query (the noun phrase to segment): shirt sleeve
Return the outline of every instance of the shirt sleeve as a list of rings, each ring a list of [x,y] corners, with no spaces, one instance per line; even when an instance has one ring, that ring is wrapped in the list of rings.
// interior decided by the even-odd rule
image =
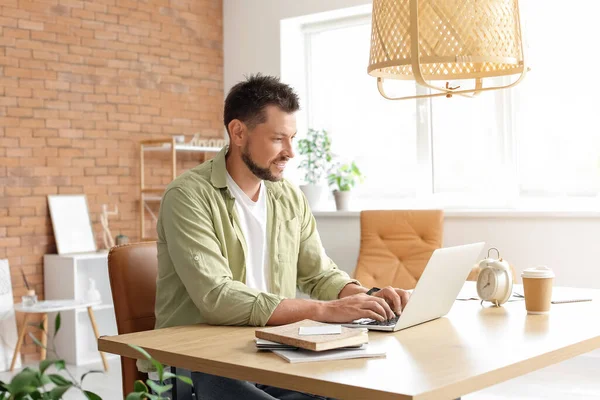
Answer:
[[[278,304],[282,301],[283,297],[249,288],[244,283],[234,280],[226,258],[222,255],[220,242],[214,230],[212,211],[206,199],[199,195],[191,195],[182,189],[175,187],[165,193],[161,206],[161,221],[168,250],[176,272],[182,281],[190,297],[208,324],[217,325],[238,325],[265,326]]]
[[[347,273],[339,269],[335,263],[327,256],[323,248],[321,240],[316,227],[316,221],[310,209],[304,194],[300,193],[302,204],[302,215],[300,239],[300,247],[298,260],[297,281],[299,289],[313,298],[321,300],[333,300],[338,299],[340,291],[348,284],[353,283],[360,285],[359,281],[350,278]]]

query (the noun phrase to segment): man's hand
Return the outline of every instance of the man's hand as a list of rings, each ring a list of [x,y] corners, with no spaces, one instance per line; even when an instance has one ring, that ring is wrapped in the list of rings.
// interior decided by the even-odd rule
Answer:
[[[402,289],[395,288],[388,286],[372,294],[373,297],[377,297],[385,300],[388,305],[389,305],[396,315],[400,315],[402,311],[406,305],[408,301],[410,296],[409,292]]]
[[[361,318],[369,318],[380,321],[383,321],[394,318],[394,313],[389,305],[384,298],[367,295],[363,293],[349,296],[336,300],[321,303],[322,307],[322,312],[318,319],[323,322],[340,323],[348,323]]]

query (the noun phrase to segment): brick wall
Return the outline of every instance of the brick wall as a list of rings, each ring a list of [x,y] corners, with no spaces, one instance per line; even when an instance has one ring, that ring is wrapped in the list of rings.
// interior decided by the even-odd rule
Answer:
[[[197,131],[204,137],[221,137],[223,91],[222,0],[3,0],[0,4],[0,258],[7,258],[10,262],[15,302],[26,292],[20,274],[21,267],[37,292],[43,296],[43,254],[56,252],[46,198],[48,194],[86,193],[98,245],[102,246],[99,219],[102,204],[118,205],[119,215],[110,219],[112,234],[122,233],[137,241],[139,229],[138,181],[140,176],[138,142],[145,139],[185,134],[188,141]],[[146,172],[154,184],[168,182],[168,159],[159,155]],[[36,358],[36,347],[28,338],[24,348],[25,361]],[[188,166],[201,160],[188,156],[183,158]]]

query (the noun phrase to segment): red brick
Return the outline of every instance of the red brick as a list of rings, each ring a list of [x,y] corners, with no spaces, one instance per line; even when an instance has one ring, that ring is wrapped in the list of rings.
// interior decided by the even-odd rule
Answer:
[[[35,118],[50,119],[58,119],[60,113],[56,110],[51,110],[41,109],[39,110],[35,110],[34,114]]]
[[[109,31],[96,30],[94,34],[94,38],[100,40],[109,40],[114,41],[112,40],[117,40],[118,36],[116,32],[107,32]]]
[[[79,129],[59,129],[58,132],[60,137],[73,138],[79,138],[83,137],[83,131]],[[62,153],[62,149],[61,149],[61,155]]]
[[[95,93],[100,94],[117,94],[117,88],[113,86],[102,86],[96,85],[95,88]]]
[[[22,137],[19,139],[20,145],[20,146],[25,147],[44,147],[46,144],[46,139],[44,138],[36,138]]]
[[[106,14],[99,12],[97,13],[96,14],[96,20],[108,23],[111,23],[115,24],[118,22],[118,18],[116,15]],[[90,4],[92,3],[88,3],[86,4]]]
[[[7,28],[3,29],[3,36],[9,38],[26,39],[30,39],[31,35],[29,30],[21,29],[16,29]]]
[[[44,83],[38,79],[29,79],[21,78],[19,81],[20,86],[25,88],[38,89],[43,89],[44,87]],[[34,70],[33,72],[32,70],[32,76],[33,74]],[[32,93],[35,94],[35,91]]]
[[[19,98],[19,99],[18,103],[20,107],[39,108],[43,107],[44,105],[44,101],[40,99],[28,98]]]
[[[21,239],[18,237],[8,237],[6,238],[0,238],[0,247],[17,247],[21,245]]]
[[[17,98],[15,97],[0,97],[0,105],[1,107],[10,106],[16,106],[17,104]]]
[[[46,119],[46,127],[49,128],[59,128],[57,129],[64,128],[70,128],[71,124],[71,121],[69,120],[52,119],[48,119],[47,121]]]
[[[72,17],[90,20],[94,20],[95,18],[95,13],[92,11],[87,10],[83,9],[73,9],[71,12]]]
[[[22,119],[20,123],[20,127],[25,128],[34,128],[36,129],[45,127],[45,120],[41,119]]]
[[[43,51],[34,50],[33,53],[33,58],[43,60],[54,61],[58,61],[58,55],[54,53],[51,53]]]
[[[49,99],[54,99],[58,98],[58,94],[57,91],[51,90],[33,90],[33,95],[38,98]]]
[[[116,57],[117,59],[130,60],[137,60],[139,56],[138,55],[138,54],[125,51],[117,51],[116,53]]]
[[[54,129],[36,129],[33,134],[34,137],[54,137],[58,136],[58,131]]]
[[[6,87],[5,90],[5,94],[6,96],[25,97],[31,97],[32,93],[32,90],[28,88],[22,88]]]
[[[45,83],[45,88],[49,90],[62,90],[66,91],[70,90],[70,83],[68,82],[64,82],[56,80],[47,80]]]
[[[112,113],[108,115],[109,120],[114,121],[123,121],[128,122],[130,119],[130,115],[125,113]]]
[[[33,194],[38,195],[58,194],[58,190],[56,186],[39,186],[33,188]]]
[[[33,110],[29,108],[23,108],[19,107],[17,108],[7,108],[7,115],[11,117],[29,117],[33,116]]]
[[[60,101],[46,101],[45,103],[47,108],[49,109],[53,109],[62,110],[69,109],[69,104],[68,102]]]
[[[9,157],[14,157],[19,159],[21,164],[19,165],[24,166],[22,162],[21,161],[32,155],[32,149],[30,148],[20,148],[16,147],[18,148],[10,148],[6,149],[6,156]]]
[[[84,101],[94,103],[105,103],[107,100],[107,96],[103,95],[104,94],[99,95],[93,94],[86,94],[88,95],[84,95]]]
[[[91,85],[86,85],[73,83],[71,86],[71,91],[75,92],[86,93],[94,93],[94,87]]]
[[[31,33],[31,37],[33,40],[37,40],[53,42],[56,41],[56,34],[57,33],[32,31]]]

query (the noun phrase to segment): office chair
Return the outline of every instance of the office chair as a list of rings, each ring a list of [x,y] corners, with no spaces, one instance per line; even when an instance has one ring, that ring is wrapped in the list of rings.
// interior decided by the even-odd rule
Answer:
[[[434,250],[442,247],[443,225],[443,210],[374,210],[370,211],[362,211],[360,216],[361,230],[361,241],[359,255],[354,277],[365,287],[379,287],[390,286],[405,289],[413,289],[424,270],[428,261]]]
[[[157,248],[156,242],[145,242],[141,243],[129,244],[113,247],[110,251],[108,257],[108,269],[117,325],[118,334],[123,334],[150,330],[154,329],[155,321],[155,312],[154,314],[157,275],[158,271]],[[135,359],[121,357],[123,397],[133,391],[135,380],[141,380],[145,382],[147,375],[137,370]],[[174,398],[192,398],[191,388],[176,379],[172,393]],[[180,375],[186,373],[180,370],[172,371]]]

